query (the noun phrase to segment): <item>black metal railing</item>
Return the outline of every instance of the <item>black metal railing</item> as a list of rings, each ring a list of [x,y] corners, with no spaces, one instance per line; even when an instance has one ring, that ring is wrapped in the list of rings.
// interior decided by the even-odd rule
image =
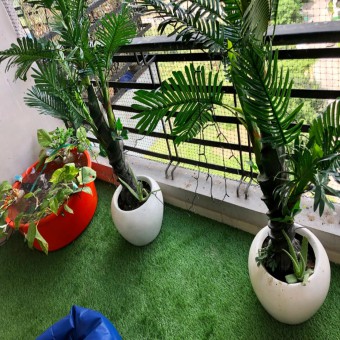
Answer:
[[[218,56],[205,53],[201,46],[192,42],[188,44],[184,44],[173,37],[169,38],[162,36],[137,38],[128,46],[121,50],[121,54],[114,58],[114,62],[126,64],[126,68],[110,82],[110,86],[118,93],[114,98],[113,108],[121,118],[130,132],[132,141],[125,143],[125,151],[133,152],[145,157],[150,157],[167,162],[165,173],[167,177],[172,166],[171,177],[179,164],[187,166],[219,172],[243,179],[247,177],[252,178],[254,174],[249,163],[252,158],[251,146],[248,138],[244,136],[244,132],[237,118],[223,114],[215,114],[215,120],[222,126],[233,127],[233,137],[219,138],[217,130],[215,136],[202,139],[196,138],[186,143],[180,148],[174,144],[174,138],[171,134],[172,127],[170,122],[162,122],[157,130],[149,135],[141,134],[134,128],[136,122],[129,118],[136,112],[130,107],[132,100],[131,90],[142,89],[151,90],[157,88],[169,73],[164,71],[167,65],[174,70],[184,63],[194,62],[205,63],[211,63],[219,60]],[[328,59],[333,58],[340,59],[340,47],[310,46],[293,49],[284,45],[328,43],[336,43],[340,41],[340,22],[325,23],[305,24],[281,26],[277,26],[273,45],[280,46],[279,55],[280,60]],[[340,97],[340,88],[328,88],[330,89],[302,88],[294,88],[291,94],[292,98],[328,100]],[[237,103],[236,95],[232,84],[226,84],[222,89],[236,105]],[[126,70],[132,66],[135,70],[134,78],[128,81],[121,78]],[[200,145],[196,154],[185,152],[182,156],[180,149],[184,150],[193,145]],[[161,139],[166,147],[160,148],[154,147]],[[334,74],[339,78],[340,70],[335,69]],[[308,125],[304,125],[303,131],[308,131]],[[210,157],[213,152],[218,157]],[[124,98],[128,92],[130,95]]]

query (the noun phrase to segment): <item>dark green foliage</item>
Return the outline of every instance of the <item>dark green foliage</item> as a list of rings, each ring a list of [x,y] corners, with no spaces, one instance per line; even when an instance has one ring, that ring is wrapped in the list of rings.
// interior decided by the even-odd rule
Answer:
[[[34,38],[27,38],[26,37],[17,40],[17,44],[12,44],[10,48],[0,53],[0,62],[2,62],[8,58],[8,62],[6,67],[6,71],[13,66],[18,66],[15,75],[15,79],[19,78],[25,80],[27,79],[27,71],[31,68],[32,64],[40,60],[56,58],[57,52],[48,42],[40,41]]]
[[[137,101],[142,104],[134,104],[133,107],[143,112],[132,117],[140,119],[136,127],[144,132],[145,130],[152,131],[160,120],[165,117],[168,119],[175,116],[173,132],[176,136],[175,142],[179,143],[182,141],[195,137],[198,133],[208,122],[212,121],[212,110],[214,104],[223,106],[221,88],[223,83],[218,80],[217,74],[213,75],[210,71],[206,77],[204,66],[196,69],[191,63],[190,68],[185,67],[185,75],[181,72],[174,72],[173,77],[162,83],[162,91],[155,91],[149,92],[141,90],[135,93]]]
[[[270,143],[275,147],[286,145],[299,137],[302,121],[293,126],[291,124],[295,121],[296,117],[302,106],[302,104],[290,113],[287,112],[292,84],[293,84],[289,77],[289,71],[284,75],[283,70],[278,68],[277,52],[272,59],[270,53],[267,61],[260,55],[250,45],[242,49],[242,54],[236,60],[232,60],[232,74],[235,85],[239,90],[243,113],[248,121],[255,123],[263,135],[262,142],[266,142]]]

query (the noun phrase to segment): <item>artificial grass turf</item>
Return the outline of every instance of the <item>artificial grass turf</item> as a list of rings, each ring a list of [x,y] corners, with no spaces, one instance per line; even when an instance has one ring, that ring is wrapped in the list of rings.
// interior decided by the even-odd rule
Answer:
[[[110,214],[110,205],[113,189],[111,185],[97,181],[99,201],[95,217],[84,233],[70,246],[46,256],[36,251],[29,250],[23,243],[21,235],[16,233],[5,246],[0,247],[0,339],[33,339],[55,322],[69,313],[71,306],[75,304],[101,312],[113,323],[124,339],[281,339],[285,338],[300,339],[339,339],[340,301],[340,266],[332,264],[332,279],[330,291],[324,305],[312,319],[301,325],[295,326],[284,325],[271,318],[261,306],[252,290],[248,276],[247,265],[248,252],[253,236],[227,226],[168,205],[165,206],[164,222],[160,235],[152,244],[144,247],[135,247],[124,241],[113,227]]]

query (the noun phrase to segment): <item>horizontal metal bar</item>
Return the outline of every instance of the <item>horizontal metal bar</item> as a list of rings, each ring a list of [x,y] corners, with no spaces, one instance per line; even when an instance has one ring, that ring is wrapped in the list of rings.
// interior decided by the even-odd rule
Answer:
[[[335,42],[335,43],[340,41],[340,21],[332,21],[330,22],[324,22],[306,23],[298,24],[280,25],[276,26],[274,39],[273,40],[273,45],[292,45],[310,43],[326,43]],[[273,27],[270,27],[268,31],[270,38],[273,32]]]
[[[278,50],[278,56],[280,60],[303,59],[321,59],[336,58],[340,58],[340,48],[314,48],[310,49],[307,48],[303,49],[296,49]],[[209,54],[205,52],[197,52],[193,53],[182,53],[162,54],[156,53],[151,55],[155,57],[155,61],[160,62],[184,62],[205,61],[207,62],[215,60],[220,60],[223,58],[219,55],[215,54],[216,55]],[[122,63],[131,62],[136,62],[136,57],[133,55],[117,55],[113,57],[113,61]]]
[[[218,148],[232,150],[247,152],[251,152],[253,150],[250,146],[238,144],[222,142],[210,140],[203,140],[194,138],[190,140],[185,143],[191,144],[200,145]],[[174,140],[175,136],[168,134],[158,132],[144,133],[143,133],[136,129],[127,127],[127,129],[130,133],[157,138],[161,139],[165,139]]]
[[[291,89],[291,97],[294,98],[318,99],[336,99],[340,97],[340,90],[329,90],[299,89]],[[122,82],[113,81],[109,82],[109,87],[115,88],[136,89],[153,90],[159,88],[160,84],[143,83],[131,82]],[[227,94],[235,94],[236,92],[233,86],[222,86],[222,91]]]
[[[283,50],[279,50],[278,55],[278,56],[280,60],[300,59],[321,59],[336,58],[340,58],[340,48],[305,48],[303,49]]]
[[[311,43],[331,43],[340,41],[340,21],[333,21],[335,22],[311,23],[280,25],[276,26],[275,35],[273,39],[273,45],[291,45]],[[157,51],[186,50],[184,49],[204,49],[204,45],[191,41],[185,44],[175,36],[168,37],[164,36],[153,36],[151,37],[141,37],[133,39],[129,45],[121,48],[119,52],[135,52],[142,51],[146,52]],[[271,38],[273,30],[271,26],[269,29],[269,38]]]
[[[114,111],[121,111],[134,113],[138,113],[139,111],[128,106],[114,104],[112,105],[111,106]]]
[[[136,89],[152,90],[160,87],[160,84],[145,83],[129,82],[110,81],[109,83],[109,87],[114,88]]]
[[[125,150],[135,152],[146,155],[158,158],[166,159],[187,164],[195,166],[197,166],[228,173],[239,175],[256,177],[256,174],[253,174],[249,171],[233,168],[218,165],[210,163],[207,163],[186,158],[173,156],[171,159],[167,156],[163,154],[152,152],[151,151],[127,146],[123,146]]]
[[[303,89],[292,89],[291,92],[291,97],[294,98],[318,99],[335,99],[339,97],[340,97],[340,91],[338,90],[323,90]]]
[[[128,146],[124,144],[124,150],[129,151],[131,151],[143,154],[154,157],[163,159],[170,160],[170,157],[167,155],[156,152],[150,151],[151,150],[146,150],[138,148]]]
[[[218,123],[233,124],[241,124],[239,120],[239,119],[234,116],[224,116],[214,115],[213,120]],[[115,111],[120,111],[134,113],[139,113],[139,111],[128,106],[120,105],[112,105],[112,109]],[[308,132],[309,129],[309,125],[303,125],[302,128],[302,132]],[[134,129],[136,134],[137,133],[141,133],[138,130]],[[173,116],[176,117],[176,115]],[[133,130],[132,128],[131,131]],[[172,135],[167,135],[170,136]]]

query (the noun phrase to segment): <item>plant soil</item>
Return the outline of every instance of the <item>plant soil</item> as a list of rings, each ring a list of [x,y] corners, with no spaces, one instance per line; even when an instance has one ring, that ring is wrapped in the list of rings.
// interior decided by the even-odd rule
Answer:
[[[135,200],[134,204],[126,203],[125,204],[121,198],[121,195],[119,195],[118,200],[118,205],[121,210],[126,211],[131,211],[137,209],[142,206],[145,202],[145,201],[143,202]],[[147,190],[148,193],[150,193],[151,189],[149,184],[147,182],[143,181],[142,180],[143,188]],[[123,185],[123,190],[125,189],[127,190]]]

